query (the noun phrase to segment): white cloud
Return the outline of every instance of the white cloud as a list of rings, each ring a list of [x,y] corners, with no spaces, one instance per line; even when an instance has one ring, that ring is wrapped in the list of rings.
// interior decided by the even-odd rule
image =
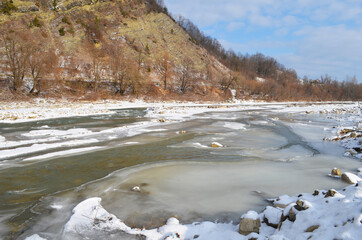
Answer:
[[[293,54],[279,56],[280,59],[284,64],[289,65],[297,69],[300,75],[309,75],[316,77],[321,74],[327,73],[332,74],[342,80],[348,74],[353,75],[355,74],[360,76],[359,80],[362,76],[360,67],[362,63],[362,50],[361,46],[362,40],[362,29],[351,29],[343,25],[339,25],[337,26],[315,27],[306,27],[298,32],[303,38],[298,43]]]
[[[242,29],[244,26],[245,28],[245,23],[241,22],[230,22],[227,26],[227,30],[231,32]]]
[[[218,0],[164,0],[171,13],[180,14],[190,19],[201,28],[207,27],[208,32],[218,34],[212,36],[224,38],[221,42],[227,49],[232,48],[243,53],[253,53],[257,51],[264,53],[273,52],[271,56],[277,58],[287,67],[295,68],[300,75],[308,75],[314,77],[327,73],[341,80],[348,74],[352,75],[356,74],[358,79],[362,82],[362,0],[356,0],[280,0],[276,1],[270,0],[230,0],[226,1]],[[220,26],[225,26],[223,30]]]

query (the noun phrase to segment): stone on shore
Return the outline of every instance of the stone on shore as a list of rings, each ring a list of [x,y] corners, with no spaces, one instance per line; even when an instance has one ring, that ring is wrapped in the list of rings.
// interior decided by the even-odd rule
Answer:
[[[251,233],[259,233],[259,229],[261,225],[260,217],[259,216],[257,212],[253,211],[249,211],[241,217],[241,220],[239,226],[239,233],[246,236],[247,235],[248,235]]]
[[[342,174],[341,177],[342,181],[343,181],[350,184],[355,184],[359,181],[361,181],[361,177],[360,179],[357,175],[347,172],[346,172]]]
[[[272,206],[267,206],[265,211],[264,212],[264,219],[263,219],[266,224],[271,227],[276,228],[277,228],[281,220],[282,214],[282,210],[278,208],[270,207]]]

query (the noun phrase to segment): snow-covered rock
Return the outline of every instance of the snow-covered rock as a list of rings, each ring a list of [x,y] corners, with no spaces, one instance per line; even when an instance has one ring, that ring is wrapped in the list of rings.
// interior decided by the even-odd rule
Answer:
[[[342,174],[341,179],[345,182],[351,184],[355,184],[359,181],[361,181],[361,177],[360,179],[357,175],[347,172],[346,172]]]
[[[258,214],[254,211],[249,211],[249,212],[241,217],[241,220],[239,226],[239,233],[243,235],[248,235],[252,233],[259,233],[259,229],[261,225],[261,222]]]
[[[264,221],[267,225],[272,227],[277,228],[279,223],[280,223],[282,214],[283,212],[281,209],[269,206],[267,206],[263,213],[264,213]]]
[[[73,214],[69,221],[66,224],[63,231],[63,235],[71,234],[73,233],[77,234],[88,233],[95,230],[110,230],[129,231],[131,228],[127,226],[120,220],[115,216],[107,212],[101,205],[101,198],[90,198],[80,203],[74,208],[72,212]]]
[[[217,142],[212,142],[211,147],[215,148],[219,148],[223,147],[223,145]]]

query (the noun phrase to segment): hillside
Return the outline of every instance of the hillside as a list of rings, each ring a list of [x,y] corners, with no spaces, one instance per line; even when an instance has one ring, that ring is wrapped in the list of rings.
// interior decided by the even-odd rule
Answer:
[[[74,1],[64,0],[1,0],[0,7],[0,100],[22,99],[33,96],[48,97],[73,97],[78,99],[117,98],[142,98],[146,100],[226,100],[235,97],[241,99],[286,100],[307,100],[311,101],[332,100],[362,100],[362,84],[358,84],[356,80],[341,82],[334,80],[326,74],[319,79],[300,78],[295,70],[286,68],[274,59],[259,53],[252,55],[236,53],[232,50],[227,50],[216,40],[204,34],[190,21],[181,17],[177,21],[172,18],[161,0],[78,0]]]
[[[3,36],[2,43],[2,52],[6,54],[6,48],[13,44],[19,60],[24,60],[23,64],[15,66],[9,64],[5,54],[2,60],[2,66],[1,77],[3,81],[2,86],[9,85],[12,90],[19,92],[19,89],[39,94],[56,95],[66,93],[81,96],[88,95],[94,96],[95,91],[99,96],[114,95],[143,95],[150,98],[189,98],[190,100],[204,98],[223,99],[225,94],[218,89],[218,79],[229,70],[192,40],[185,30],[181,27],[162,9],[152,1],[25,1],[15,0],[11,3],[7,1],[2,1],[3,7],[6,2],[14,6],[8,14],[3,12],[0,16],[1,32]]]

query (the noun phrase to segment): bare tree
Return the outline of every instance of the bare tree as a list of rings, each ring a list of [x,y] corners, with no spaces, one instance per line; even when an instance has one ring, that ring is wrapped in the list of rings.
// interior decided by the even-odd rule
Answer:
[[[165,53],[163,57],[157,61],[156,66],[158,71],[161,75],[162,80],[164,84],[164,88],[166,91],[167,87],[168,79],[171,78],[172,72],[171,67],[170,58],[168,53]]]
[[[30,92],[31,93],[37,93],[40,89],[40,80],[42,73],[43,75],[44,68],[45,63],[43,58],[43,54],[39,54],[41,53],[39,51],[35,51],[31,53],[29,59],[29,65],[30,71],[33,81],[33,86]]]
[[[194,72],[191,59],[187,58],[182,61],[180,68],[179,80],[180,82],[180,89],[182,93],[185,93],[192,81]]]
[[[27,43],[24,34],[18,33],[11,33],[7,34],[2,34],[2,44],[4,48],[6,64],[10,72],[10,88],[15,91],[16,91],[23,86],[23,82],[27,68],[26,65],[29,57],[29,53]]]
[[[117,90],[116,89],[116,93],[118,93],[122,95],[126,92],[128,84],[128,68],[127,61],[124,56],[122,45],[119,43],[113,43],[107,47],[108,52],[109,50],[110,62],[110,68],[112,77]]]
[[[54,69],[54,67],[57,63],[57,57],[55,53],[54,49],[48,49],[44,46],[43,45],[39,45],[33,48],[32,47],[29,57],[28,63],[31,77],[33,82],[33,86],[29,93],[32,93],[37,94],[41,89],[41,80],[44,75],[48,73],[52,73]]]
[[[230,74],[226,77],[222,78],[220,85],[221,85],[221,88],[224,92],[228,90],[232,85],[237,83],[238,78],[237,73],[234,72],[230,70],[229,73]]]
[[[101,48],[99,49],[91,45],[92,46],[91,51],[92,64],[91,65],[91,76],[94,84],[93,85],[94,92],[96,92],[98,91],[99,83],[100,83],[102,74],[105,69],[105,51]]]

